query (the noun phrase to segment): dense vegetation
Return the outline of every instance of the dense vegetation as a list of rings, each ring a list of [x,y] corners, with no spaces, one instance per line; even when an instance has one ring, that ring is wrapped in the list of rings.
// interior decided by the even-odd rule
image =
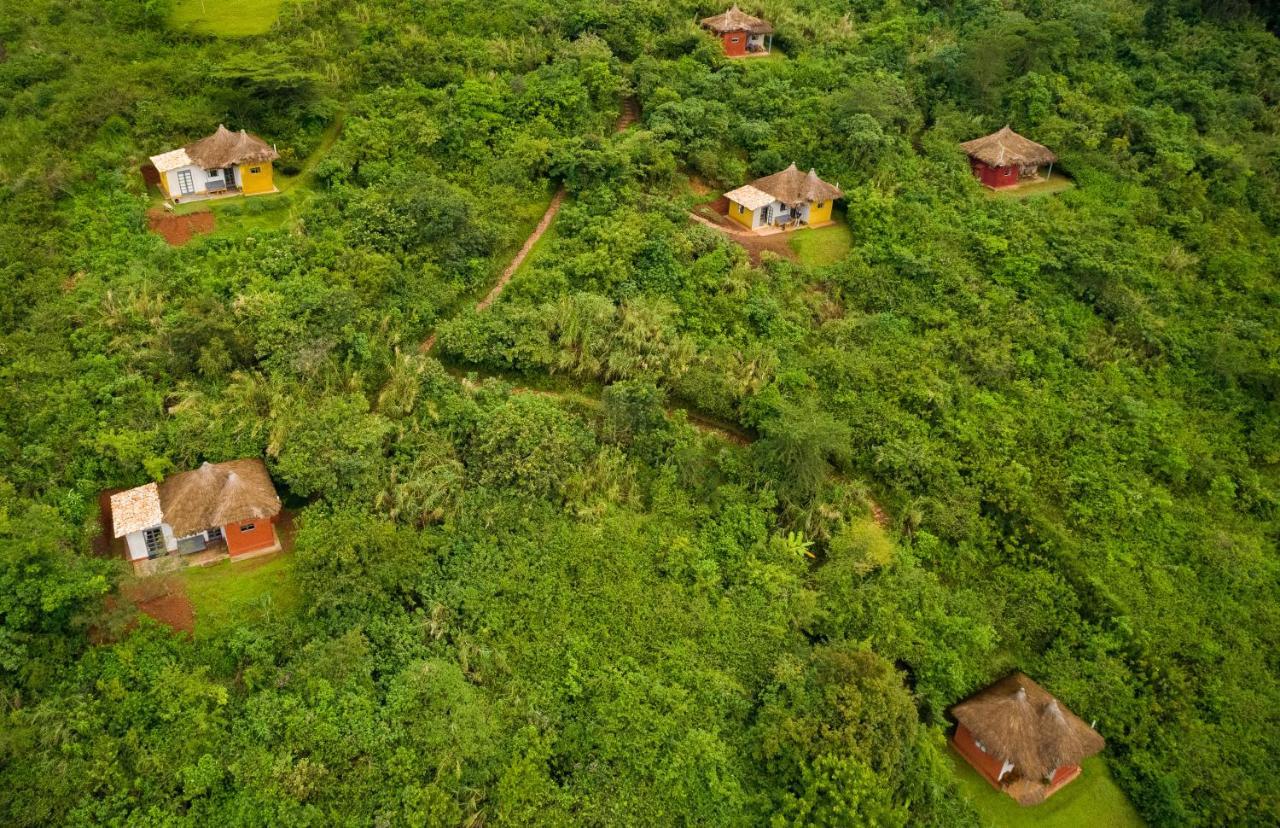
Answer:
[[[0,10],[0,815],[5,824],[969,824],[978,818],[954,785],[945,754],[946,707],[1015,666],[1034,675],[1107,736],[1106,762],[1144,818],[1157,825],[1280,823],[1280,473],[1280,44],[1243,2],[1030,0],[764,2],[785,58],[729,63],[691,21],[720,7],[640,0],[515,0],[503,3],[295,0],[261,37],[222,40],[174,26],[165,0],[29,0]],[[300,515],[294,566],[302,605],[192,640],[151,623],[121,630],[106,602],[124,564],[90,555],[98,491],[237,456],[263,456]],[[279,174],[295,174],[340,118],[343,130],[297,191],[223,208],[220,232],[178,249],[147,232],[140,162],[227,122],[280,145]],[[854,248],[822,268],[747,253],[685,215],[694,188],[732,186],[795,161],[842,185]],[[955,144],[1008,123],[1058,152],[1078,186],[1058,196],[1021,201],[984,197]],[[570,195],[550,236],[490,310],[470,311],[562,183]],[[693,425],[685,409],[745,428],[747,446]],[[625,95],[641,103],[642,122],[618,135],[611,128]],[[575,395],[515,393],[551,379]],[[871,520],[873,497],[894,519],[888,533]],[[421,357],[417,343],[436,330],[437,350]]]

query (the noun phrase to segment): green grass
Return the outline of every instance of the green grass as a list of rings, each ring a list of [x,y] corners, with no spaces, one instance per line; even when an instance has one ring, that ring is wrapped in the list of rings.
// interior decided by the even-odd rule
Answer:
[[[1031,184],[1020,185],[1016,187],[1002,190],[992,190],[988,188],[984,188],[988,197],[999,199],[1011,199],[1015,200],[1059,193],[1075,186],[1073,180],[1059,173],[1054,173],[1043,181]]]
[[[173,28],[220,37],[229,38],[253,36],[266,33],[276,20],[283,0],[177,0],[169,18],[169,23]]]
[[[287,552],[244,561],[227,560],[207,567],[190,567],[180,572],[195,612],[195,637],[200,638],[213,637],[235,626],[260,620],[268,616],[292,613],[298,606],[299,594],[292,576],[294,561],[293,555]]]
[[[836,215],[836,224],[825,227],[797,230],[789,235],[788,242],[797,255],[802,264],[813,266],[829,265],[842,259],[851,251],[853,243],[853,233],[847,224]]]
[[[1043,803],[1033,806],[1022,806],[1009,796],[996,790],[953,750],[948,749],[949,754],[961,793],[975,806],[985,824],[997,828],[1032,826],[1036,828],[1115,828],[1142,827],[1144,823],[1112,778],[1104,761],[1099,756],[1084,760],[1082,774]]]

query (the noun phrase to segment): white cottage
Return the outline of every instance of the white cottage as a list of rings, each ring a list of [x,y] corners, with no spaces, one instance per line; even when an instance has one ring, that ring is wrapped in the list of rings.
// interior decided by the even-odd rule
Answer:
[[[184,146],[149,158],[158,173],[161,191],[175,203],[225,195],[253,195],[277,192],[273,180],[272,161],[279,157],[276,149],[261,139],[242,130],[236,134],[220,124],[216,133]]]

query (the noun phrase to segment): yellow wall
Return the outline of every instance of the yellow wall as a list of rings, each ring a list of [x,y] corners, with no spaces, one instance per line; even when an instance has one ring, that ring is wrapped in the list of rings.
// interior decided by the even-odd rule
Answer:
[[[822,202],[816,202],[812,204],[810,208],[808,221],[810,225],[831,221],[832,201],[828,201]]]
[[[746,228],[751,229],[754,215],[754,211],[745,209],[742,205],[730,202],[729,207],[729,217],[741,224]]]
[[[250,195],[271,192],[275,189],[272,176],[272,166],[270,162],[260,162],[262,163],[241,164],[239,168],[242,190],[245,195]],[[255,169],[259,171],[256,173],[251,171]]]

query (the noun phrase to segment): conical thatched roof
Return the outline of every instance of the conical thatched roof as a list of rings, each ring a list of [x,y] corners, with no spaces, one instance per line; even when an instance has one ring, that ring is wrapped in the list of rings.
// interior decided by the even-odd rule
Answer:
[[[248,520],[269,518],[279,513],[281,504],[265,466],[259,459],[242,459],[215,464],[205,463],[197,469],[171,476],[160,483],[159,494],[165,523],[170,525],[175,535],[181,537],[210,528]]]
[[[952,710],[953,716],[979,740],[990,755],[1013,764],[1014,772],[1027,779],[1040,780],[1060,766],[1075,764],[1102,750],[1106,743],[1099,734],[1068,710],[1050,694],[1022,673],[1016,672],[956,705]]]
[[[1000,130],[987,136],[962,143],[961,147],[968,155],[994,167],[1026,165],[1044,165],[1057,161],[1056,155],[1047,148],[1020,135],[1006,125]]]
[[[268,162],[280,157],[273,147],[261,139],[244,131],[232,132],[220,123],[216,132],[211,135],[188,144],[183,148],[191,161],[206,169],[211,169],[244,163]]]
[[[794,162],[783,171],[752,181],[750,186],[773,196],[784,203],[809,202],[818,202],[837,199],[844,195],[839,188],[820,179],[812,168],[806,173],[801,172]]]
[[[754,17],[740,10],[735,3],[730,9],[722,14],[702,19],[701,25],[719,34],[737,31],[745,31],[751,34],[768,34],[774,31],[772,25],[760,18]]]

